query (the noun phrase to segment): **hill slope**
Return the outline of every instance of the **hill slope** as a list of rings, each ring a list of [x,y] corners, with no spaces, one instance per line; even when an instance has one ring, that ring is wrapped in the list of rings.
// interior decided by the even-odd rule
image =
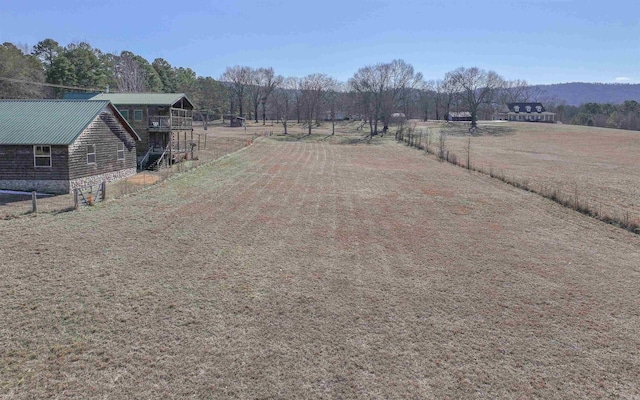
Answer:
[[[541,90],[543,97],[555,101],[577,106],[588,102],[620,104],[627,100],[633,100],[640,101],[640,84],[615,84],[574,82],[572,83],[567,83],[544,85],[534,85],[533,87]]]

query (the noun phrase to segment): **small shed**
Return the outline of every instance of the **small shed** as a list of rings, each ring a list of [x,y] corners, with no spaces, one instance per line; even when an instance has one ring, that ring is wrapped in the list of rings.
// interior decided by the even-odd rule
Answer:
[[[136,173],[136,143],[141,139],[110,101],[64,100],[0,100],[0,189],[64,194],[78,188],[128,177]]]
[[[472,118],[471,113],[467,111],[462,111],[464,112],[449,112],[446,117],[447,121],[454,122],[471,122]]]
[[[230,119],[230,127],[241,127],[245,126],[246,119],[242,117],[236,116],[231,116]]]
[[[390,116],[390,122],[395,123],[402,123],[406,121],[406,116],[405,114],[400,112],[395,112],[397,113],[392,113]]]

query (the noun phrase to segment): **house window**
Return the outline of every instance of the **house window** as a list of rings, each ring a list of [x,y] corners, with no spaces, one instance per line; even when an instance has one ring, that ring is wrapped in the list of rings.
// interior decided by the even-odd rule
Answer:
[[[124,119],[128,121],[129,119],[129,110],[120,110],[120,112],[124,118]]]
[[[142,121],[143,117],[143,113],[142,110],[137,109],[135,110],[134,111],[134,121]]]
[[[96,148],[94,144],[92,144],[87,146],[87,164],[95,164],[96,162]]]
[[[117,146],[117,159],[120,160],[124,160],[125,158],[124,143],[118,143]]]
[[[34,146],[34,167],[51,167],[51,146]]]

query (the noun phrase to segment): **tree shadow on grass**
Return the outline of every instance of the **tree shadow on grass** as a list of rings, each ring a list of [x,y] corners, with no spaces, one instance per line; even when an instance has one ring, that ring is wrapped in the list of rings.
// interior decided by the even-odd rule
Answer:
[[[470,123],[460,123],[455,122],[444,124],[440,127],[448,136],[471,136],[475,137],[490,136],[496,136],[494,137],[505,136],[515,134],[516,129],[511,126],[495,124],[484,124],[480,123],[475,129],[471,129]]]
[[[498,125],[480,125],[476,130],[473,136],[506,136],[515,134],[516,130],[512,126]]]

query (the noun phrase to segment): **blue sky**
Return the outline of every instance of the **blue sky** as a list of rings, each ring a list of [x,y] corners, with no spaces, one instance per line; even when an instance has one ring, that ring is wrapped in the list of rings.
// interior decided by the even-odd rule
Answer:
[[[0,41],[31,46],[46,38],[52,38],[65,45],[71,42],[86,41],[105,52],[131,51],[150,60],[162,57],[174,66],[192,68],[198,75],[218,78],[228,66],[273,67],[279,75],[300,77],[319,71],[346,82],[360,67],[399,58],[411,64],[428,79],[441,79],[445,73],[462,66],[494,70],[507,79],[524,79],[533,84],[572,82],[617,82],[640,83],[640,1],[627,0],[551,0],[475,1],[447,0],[400,1],[374,0],[304,2],[299,0],[178,1],[174,2],[131,0],[125,1],[91,0],[33,1],[0,0]]]

